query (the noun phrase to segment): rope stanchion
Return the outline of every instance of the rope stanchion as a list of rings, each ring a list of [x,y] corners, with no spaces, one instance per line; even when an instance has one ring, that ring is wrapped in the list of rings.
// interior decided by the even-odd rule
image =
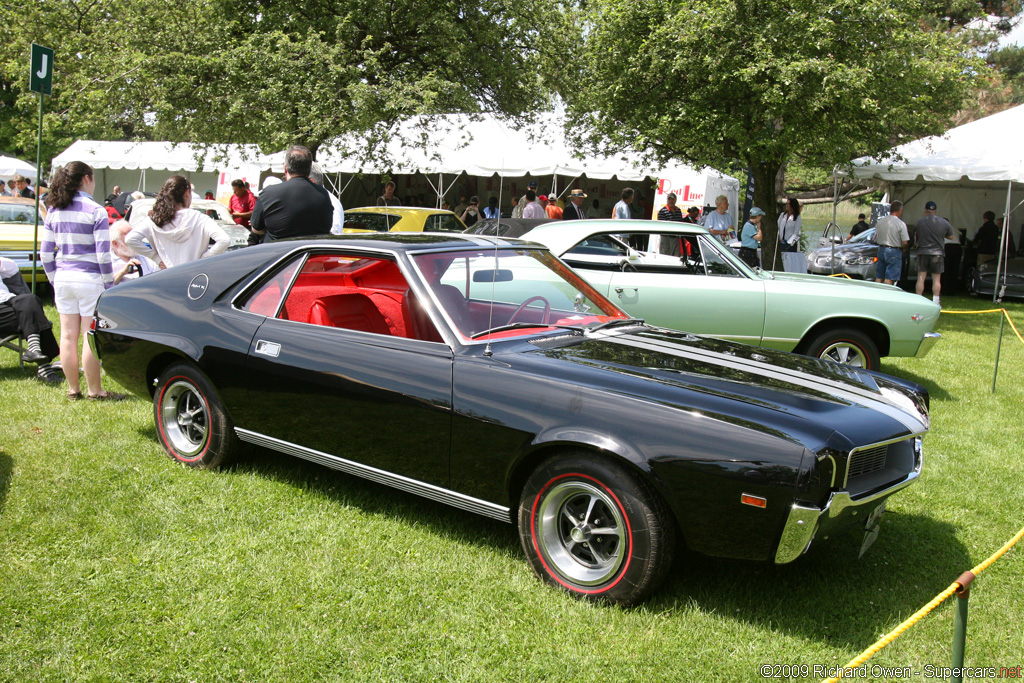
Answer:
[[[825,679],[822,683],[835,683],[844,677],[846,672],[855,669],[863,664],[875,654],[888,645],[952,595],[960,592],[969,586],[977,575],[988,568],[1024,538],[1024,527],[1019,532],[991,556],[968,572],[964,573],[953,583],[923,607],[840,669],[835,676]]]

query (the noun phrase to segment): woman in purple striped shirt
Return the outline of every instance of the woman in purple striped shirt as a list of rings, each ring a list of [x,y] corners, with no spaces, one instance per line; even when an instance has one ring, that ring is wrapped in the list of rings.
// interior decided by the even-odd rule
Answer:
[[[61,366],[69,383],[68,398],[73,401],[81,398],[78,348],[82,338],[82,331],[89,328],[99,295],[112,284],[108,214],[92,197],[95,187],[94,171],[88,164],[74,161],[56,171],[51,189],[45,200],[49,209],[46,217],[40,242],[40,258],[45,272],[54,290],[56,307],[60,318],[60,334]],[[99,361],[86,341],[80,358],[86,375],[87,397],[92,400],[122,400],[126,395],[103,391]]]

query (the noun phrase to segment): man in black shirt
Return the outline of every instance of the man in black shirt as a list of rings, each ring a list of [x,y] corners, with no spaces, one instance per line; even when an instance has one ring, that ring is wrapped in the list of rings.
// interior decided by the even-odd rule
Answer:
[[[696,206],[692,206],[687,209],[687,215],[683,217],[681,222],[685,223],[694,224],[699,224],[699,220],[700,208]]]
[[[674,193],[669,193],[667,197],[667,204],[660,209],[657,216],[657,220],[662,221],[683,222],[683,218],[681,210],[676,204],[677,198]]]
[[[847,239],[848,241],[857,235],[869,229],[870,227],[866,221],[866,216],[863,212],[858,215],[859,222],[852,227]]]
[[[973,239],[973,243],[977,250],[978,255],[977,260],[978,265],[994,260],[999,248],[1000,235],[1000,231],[995,222],[995,214],[991,211],[987,211],[983,213],[983,224],[977,231]]]
[[[329,234],[332,225],[333,207],[326,190],[310,181],[309,177],[312,164],[312,154],[306,147],[295,145],[287,150],[285,160],[285,182],[264,189],[257,198],[251,218],[252,233],[269,241],[294,237],[324,235]]]

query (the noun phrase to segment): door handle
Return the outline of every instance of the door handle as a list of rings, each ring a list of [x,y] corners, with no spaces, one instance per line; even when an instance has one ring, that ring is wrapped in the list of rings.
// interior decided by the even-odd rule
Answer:
[[[258,340],[255,349],[255,353],[277,358],[281,350],[281,345],[278,343],[262,340]]]

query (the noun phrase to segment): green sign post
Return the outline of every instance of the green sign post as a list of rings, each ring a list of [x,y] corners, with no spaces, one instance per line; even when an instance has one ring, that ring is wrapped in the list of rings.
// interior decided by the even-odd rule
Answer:
[[[38,228],[39,218],[41,158],[43,115],[43,96],[51,95],[54,65],[54,50],[32,43],[31,48],[30,77],[30,91],[39,92],[39,118],[37,147],[36,198],[36,207],[34,229],[31,291],[35,294],[38,257]]]

